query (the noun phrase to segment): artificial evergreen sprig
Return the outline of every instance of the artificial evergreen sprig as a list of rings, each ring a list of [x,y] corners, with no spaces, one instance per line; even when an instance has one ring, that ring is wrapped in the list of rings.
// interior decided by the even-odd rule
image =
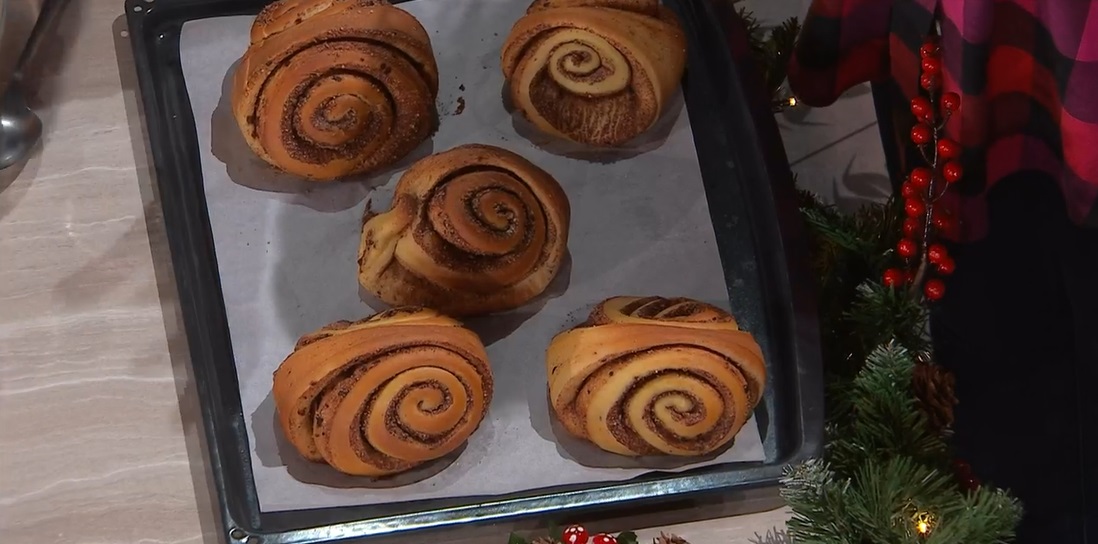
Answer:
[[[899,230],[904,218],[901,203],[893,199],[880,203],[867,203],[854,213],[844,213],[835,206],[826,204],[807,191],[801,191],[801,210],[806,222],[813,251],[811,264],[815,277],[819,278],[818,299],[823,353],[826,370],[837,378],[848,379],[858,371],[873,348],[895,337],[908,349],[921,351],[927,348],[924,332],[925,311],[917,299],[905,291],[884,289],[877,280],[891,262],[891,249],[900,238]]]
[[[794,513],[787,524],[792,541],[801,544],[855,544],[870,543],[903,544],[995,544],[1009,541],[1021,512],[1019,504],[1004,492],[984,486],[968,492],[958,486],[949,469],[949,451],[944,438],[931,427],[925,415],[915,408],[916,399],[909,386],[916,361],[910,351],[894,342],[875,349],[846,392],[850,407],[832,426],[824,456],[786,470],[781,494]]]
[[[906,291],[899,291],[886,287],[879,283],[866,281],[857,287],[855,296],[848,309],[842,315],[859,344],[860,354],[868,355],[870,351],[880,345],[891,341],[911,351],[921,353],[930,350],[929,340],[923,328],[928,316],[926,307]]]
[[[790,17],[772,29],[765,29],[749,10],[741,6],[737,11],[745,28],[753,55],[761,67],[764,82],[771,98],[772,109],[775,113],[797,104],[796,100],[786,87],[788,59],[792,54],[800,29],[800,20],[795,17]],[[736,4],[743,0],[735,0]]]
[[[869,459],[886,459],[894,457],[912,458],[944,470],[949,466],[950,460],[945,439],[931,427],[925,414],[917,409],[915,396],[910,386],[916,361],[908,350],[893,342],[877,348],[869,357],[864,367],[850,383],[845,395],[849,408],[842,417],[833,419],[833,432],[825,454],[830,464],[840,473],[849,473]]]

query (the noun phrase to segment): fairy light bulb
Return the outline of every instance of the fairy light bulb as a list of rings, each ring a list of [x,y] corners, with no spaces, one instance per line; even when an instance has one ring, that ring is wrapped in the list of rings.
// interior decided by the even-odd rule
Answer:
[[[917,513],[914,519],[914,527],[917,534],[921,537],[927,537],[933,530],[933,516],[927,512]]]

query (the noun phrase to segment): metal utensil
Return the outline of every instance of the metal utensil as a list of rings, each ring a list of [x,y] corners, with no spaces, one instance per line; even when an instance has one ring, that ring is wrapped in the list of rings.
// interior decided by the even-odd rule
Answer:
[[[65,0],[46,0],[43,4],[36,22],[25,45],[2,97],[0,97],[0,171],[23,160],[40,139],[42,131],[42,122],[38,116],[27,104],[23,84],[25,69],[51,27],[55,23],[65,4]]]

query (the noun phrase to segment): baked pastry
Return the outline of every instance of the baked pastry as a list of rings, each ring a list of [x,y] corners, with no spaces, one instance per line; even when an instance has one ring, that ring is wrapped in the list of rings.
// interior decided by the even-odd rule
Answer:
[[[381,0],[279,0],[264,8],[253,23],[250,44],[234,74],[231,98],[233,114],[247,143],[258,156],[278,169],[312,180],[323,181],[375,171],[401,160],[429,136],[436,123],[435,99],[438,93],[438,71],[427,32],[412,15]]]
[[[739,329],[733,316],[716,306],[684,298],[638,297],[613,297],[598,304],[585,323],[555,336],[546,353],[551,408],[568,432],[607,451],[628,456],[654,455],[697,456],[711,453],[727,445],[742,428],[762,396],[766,378],[763,355],[752,335]]]
[[[501,64],[512,106],[541,131],[581,143],[605,147],[619,146],[643,133],[655,124],[680,84],[686,65],[686,38],[676,16],[658,0],[536,0],[515,24],[502,47]]]
[[[360,285],[389,305],[417,305],[433,308],[447,315],[465,316],[504,311],[519,307],[544,291],[558,272],[566,251],[570,214],[567,195],[551,175],[513,152],[492,146],[467,144],[430,156],[415,163],[398,181],[390,209],[364,221],[358,261]]]
[[[405,307],[388,310],[357,322],[339,321],[303,337],[273,375],[273,394],[278,420],[287,439],[305,459],[326,463],[341,472],[352,475],[378,477],[402,472],[446,455],[459,448],[481,423],[493,394],[493,381],[485,349],[478,336],[455,321],[432,310]]]

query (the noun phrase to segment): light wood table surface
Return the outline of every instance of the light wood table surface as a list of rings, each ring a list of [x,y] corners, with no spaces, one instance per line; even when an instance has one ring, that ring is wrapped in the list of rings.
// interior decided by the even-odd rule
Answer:
[[[123,37],[122,0],[75,0],[62,23],[61,35],[42,54],[31,86],[46,127],[42,144],[26,164],[0,172],[0,541],[9,544],[86,543],[127,544],[148,543],[219,542],[219,528],[209,483],[201,427],[160,208],[152,182],[134,87],[129,47]],[[607,530],[655,527],[640,534],[649,540],[663,529],[678,533],[693,544],[748,544],[784,522],[788,514],[769,491],[735,498],[705,514],[728,516],[709,521],[668,526],[689,512],[605,522]],[[451,532],[429,541],[505,543],[510,525]],[[763,513],[729,516],[746,507]]]

